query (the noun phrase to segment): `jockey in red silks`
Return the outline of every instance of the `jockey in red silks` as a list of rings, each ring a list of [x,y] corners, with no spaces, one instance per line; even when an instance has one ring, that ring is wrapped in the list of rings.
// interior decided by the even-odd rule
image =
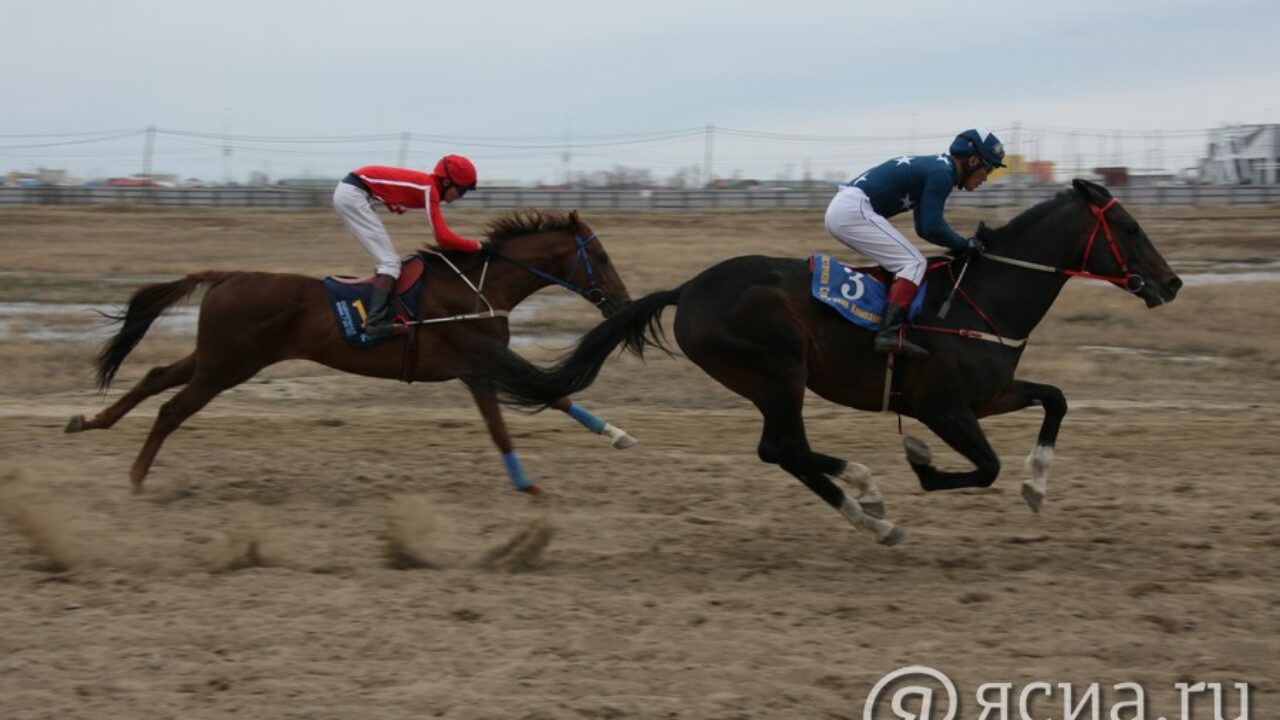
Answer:
[[[390,294],[400,273],[400,259],[383,224],[374,211],[375,201],[398,215],[409,209],[425,208],[428,224],[438,245],[443,249],[472,253],[480,250],[480,243],[458,235],[448,228],[440,209],[440,202],[451,203],[477,187],[477,173],[474,164],[464,156],[450,154],[441,158],[431,173],[386,166],[366,166],[349,173],[335,188],[332,204],[350,231],[376,262],[376,273],[365,328],[367,334],[376,335],[390,332]]]
[[[875,167],[843,186],[830,203],[824,220],[830,236],[867,256],[894,275],[881,327],[872,348],[879,353],[903,353],[915,357],[927,357],[929,351],[903,338],[902,327],[926,270],[926,258],[886,219],[911,209],[917,234],[925,240],[961,253],[981,252],[983,248],[977,238],[965,238],[954,231],[943,219],[943,206],[954,188],[972,191],[985,182],[990,171],[1004,166],[1005,151],[999,139],[986,128],[976,127],[958,134],[945,154],[917,156],[903,155]]]

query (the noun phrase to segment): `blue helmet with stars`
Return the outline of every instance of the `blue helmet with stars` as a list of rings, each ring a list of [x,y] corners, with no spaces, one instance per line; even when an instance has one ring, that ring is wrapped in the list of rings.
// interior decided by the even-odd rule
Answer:
[[[999,139],[985,127],[978,126],[964,131],[955,137],[950,147],[950,154],[961,157],[977,154],[990,169],[1004,167],[1005,150]]]

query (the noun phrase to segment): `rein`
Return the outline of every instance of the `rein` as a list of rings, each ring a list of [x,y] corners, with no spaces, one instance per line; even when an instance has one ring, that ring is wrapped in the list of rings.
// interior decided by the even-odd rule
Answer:
[[[495,310],[482,293],[482,289],[486,278],[489,261],[487,256],[482,269],[479,284],[473,284],[465,274],[442,253],[432,250],[426,250],[442,259],[455,273],[466,284],[477,294],[477,309],[481,301],[489,310],[458,314],[445,317],[424,319],[406,322],[407,326],[412,326],[480,319],[484,319],[509,316],[509,311],[503,310]]]
[[[981,257],[1000,263],[1031,270],[1106,281],[1136,293],[1146,285],[1143,277],[1130,271],[1104,214],[1118,202],[1112,197],[1105,205],[1098,206],[1088,202],[1088,207],[1095,217],[1095,223],[1089,235],[1079,270],[1075,270],[985,253]],[[976,330],[928,325],[912,325],[916,329],[950,334],[997,343],[1003,346],[1019,348],[1026,344],[1027,339],[1010,339],[1002,337],[994,323],[959,285],[960,280],[955,278],[954,260],[937,263],[934,268],[945,264],[954,283],[953,293],[957,293],[986,323],[995,332],[991,333]],[[1108,276],[1090,272],[1086,269],[1100,228],[1103,232],[1112,255],[1120,268],[1122,276]],[[959,279],[963,279],[963,270]]]

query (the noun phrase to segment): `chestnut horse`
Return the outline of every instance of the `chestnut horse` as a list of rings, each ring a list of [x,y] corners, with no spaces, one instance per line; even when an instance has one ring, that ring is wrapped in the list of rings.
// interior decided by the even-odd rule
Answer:
[[[1054,445],[1068,405],[1058,387],[1013,379],[1026,341],[1072,275],[1102,279],[1129,290],[1153,307],[1173,300],[1182,284],[1132,216],[1102,186],[1076,179],[1072,188],[1024,212],[1000,229],[978,228],[987,254],[937,263],[929,271],[924,310],[909,331],[913,341],[932,352],[925,360],[897,356],[893,365],[872,350],[873,332],[853,325],[811,297],[811,273],[804,260],[750,256],[724,260],[675,289],[652,293],[628,305],[584,336],[573,353],[546,372],[510,353],[493,353],[477,364],[477,375],[467,381],[494,385],[506,404],[535,408],[587,387],[618,344],[640,356],[648,344],[666,350],[661,338],[661,311],[675,304],[674,335],[683,354],[723,385],[753,402],[765,419],[757,454],[764,461],[782,466],[855,525],[873,532],[881,543],[899,543],[905,535],[885,517],[882,497],[867,466],[811,451],[806,435],[802,410],[806,387],[827,400],[864,411],[890,410],[917,419],[973,464],[973,470],[952,473],[935,468],[927,444],[910,436],[904,440],[909,462],[925,491],[992,485],[1001,465],[978,423],[980,418],[1041,405],[1045,413],[1035,448],[1026,460],[1032,477],[1023,483],[1023,497],[1036,512],[1044,498]],[[847,497],[833,480],[843,481],[858,490],[858,498]],[[949,312],[941,311],[954,287],[957,301]]]
[[[567,215],[528,211],[493,220],[481,251],[473,255],[424,252],[426,281],[419,307],[420,324],[389,342],[359,350],[348,345],[340,334],[325,286],[319,279],[293,274],[205,271],[170,282],[145,286],[136,291],[121,317],[121,330],[105,344],[97,360],[98,386],[105,391],[126,357],[164,310],[204,285],[195,351],[176,363],[151,369],[128,393],[89,420],[75,415],[65,428],[67,433],[108,428],[146,398],[178,385],[186,386],[164,404],[129,474],[135,491],[139,490],[165,438],[219,393],[247,381],[265,367],[289,359],[308,359],[345,372],[374,377],[434,382],[457,378],[470,368],[466,358],[480,348],[483,353],[506,347],[509,340],[507,313],[536,290],[559,283],[598,306],[606,317],[629,302],[629,295],[599,239],[574,211]],[[501,450],[510,479],[518,489],[537,493],[540,488],[525,478],[493,392],[475,384],[470,389],[495,445]],[[621,449],[635,444],[635,439],[563,397],[550,403]]]

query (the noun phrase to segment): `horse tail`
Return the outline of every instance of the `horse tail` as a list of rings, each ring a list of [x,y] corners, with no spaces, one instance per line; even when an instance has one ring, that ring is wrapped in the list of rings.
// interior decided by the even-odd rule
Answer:
[[[103,391],[107,389],[123,361],[141,340],[155,320],[169,307],[190,295],[202,284],[217,284],[231,276],[230,272],[206,271],[189,275],[176,281],[146,285],[136,291],[120,315],[104,314],[111,320],[122,324],[121,329],[104,344],[98,355],[96,363],[98,389]]]
[[[613,350],[621,344],[626,351],[642,357],[646,347],[653,346],[671,355],[660,324],[662,309],[678,302],[684,286],[675,289],[654,292],[630,303],[603,321],[581,338],[571,353],[548,369],[540,369],[512,352],[492,354],[478,361],[474,367],[481,372],[462,378],[469,384],[476,382],[484,383],[495,389],[504,404],[521,408],[543,408],[560,398],[577,393],[591,385]]]

